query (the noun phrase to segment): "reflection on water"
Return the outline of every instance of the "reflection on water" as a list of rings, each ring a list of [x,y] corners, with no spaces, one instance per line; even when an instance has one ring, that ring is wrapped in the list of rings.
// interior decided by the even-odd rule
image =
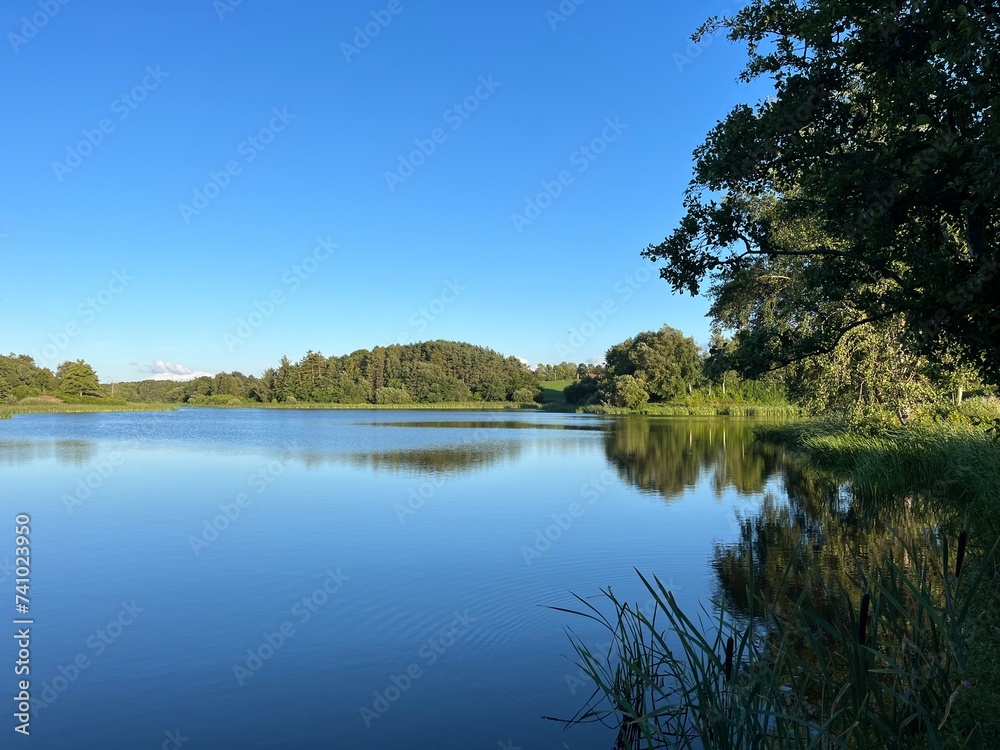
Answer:
[[[748,610],[747,593],[752,571],[754,588],[766,601],[779,603],[776,592],[789,570],[792,578],[786,582],[788,595],[797,596],[805,586],[810,588],[813,609],[832,621],[843,614],[844,596],[858,602],[860,581],[875,564],[891,558],[906,565],[912,549],[936,549],[944,532],[956,537],[962,522],[954,512],[946,512],[925,497],[885,498],[880,503],[856,498],[840,478],[813,468],[802,456],[786,455],[782,462],[780,491],[767,491],[756,511],[740,517],[741,535],[736,543],[715,545],[712,560],[722,598],[728,609],[742,615]]]
[[[495,441],[482,445],[377,452],[368,454],[360,453],[349,454],[342,459],[353,465],[394,472],[424,472],[438,475],[479,470],[519,456],[524,448],[522,441]],[[305,453],[305,459],[308,466],[326,460],[341,460],[337,456]]]
[[[83,440],[57,440],[42,442],[19,440],[0,440],[0,466],[14,466],[32,461],[54,459],[61,464],[80,466],[93,460],[97,454],[98,446],[93,441]]]
[[[417,428],[445,428],[474,429],[528,429],[535,430],[539,429],[554,430],[600,430],[607,429],[607,424],[596,423],[581,423],[539,422],[520,420],[505,419],[499,420],[479,421],[475,420],[457,421],[429,421],[361,422],[355,423],[360,426],[379,427]]]
[[[686,609],[722,596],[738,609],[748,576],[749,550],[759,585],[773,586],[794,550],[801,546],[834,580],[848,581],[856,554],[865,556],[892,544],[889,527],[912,536],[934,533],[943,519],[902,503],[888,509],[862,506],[833,478],[817,473],[780,449],[755,442],[752,421],[732,418],[607,418],[558,414],[450,414],[184,409],[166,414],[19,415],[0,424],[0,479],[11,513],[29,510],[45,535],[37,574],[49,589],[38,605],[50,647],[36,657],[39,680],[52,680],[125,600],[139,597],[149,613],[56,706],[39,730],[41,746],[127,750],[154,745],[165,715],[207,747],[434,747],[441,750],[495,747],[500,736],[518,746],[605,750],[612,745],[599,729],[568,734],[541,715],[573,715],[582,697],[567,690],[567,620],[546,605],[573,605],[569,591],[588,596],[611,584],[625,597],[644,596],[632,567],[668,580]],[[289,607],[314,589],[330,567],[353,578],[244,688],[233,687],[231,667],[289,616]],[[358,710],[416,661],[428,673],[369,729],[359,718]],[[424,644],[466,608],[478,619],[474,629],[431,666],[418,657]],[[61,500],[116,449],[126,456],[70,513]],[[101,713],[111,697],[126,727],[109,739]],[[219,537],[195,557],[189,540],[212,522]],[[433,489],[403,519],[395,510],[424,485]],[[292,712],[280,728],[261,705]],[[155,684],[155,700],[122,686]],[[198,638],[186,637],[192,622],[198,624]]]
[[[743,494],[760,493],[770,478],[780,474],[784,459],[782,451],[758,442],[753,438],[753,422],[741,420],[699,419],[663,419],[631,418],[617,421],[605,434],[605,452],[608,460],[624,481],[646,492],[661,494],[668,501],[692,488],[710,471],[716,495],[731,487]]]

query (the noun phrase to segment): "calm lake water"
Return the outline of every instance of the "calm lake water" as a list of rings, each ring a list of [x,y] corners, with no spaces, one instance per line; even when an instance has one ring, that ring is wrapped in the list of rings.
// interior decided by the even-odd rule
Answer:
[[[802,481],[779,451],[753,442],[750,422],[732,419],[619,419],[534,413],[231,410],[185,409],[176,412],[16,416],[0,423],[1,561],[14,561],[14,516],[28,512],[32,519],[32,690],[36,703],[29,743],[36,748],[337,748],[536,749],[610,750],[614,734],[600,727],[565,729],[542,716],[570,717],[591,692],[580,682],[565,628],[595,641],[602,635],[585,621],[548,608],[574,605],[573,593],[591,597],[609,585],[623,599],[646,600],[633,568],[661,578],[690,612],[720,592],[719,556],[745,534],[739,521],[781,506]],[[3,692],[13,691],[15,650],[10,638],[0,651]],[[13,599],[13,573],[0,570],[3,597]]]

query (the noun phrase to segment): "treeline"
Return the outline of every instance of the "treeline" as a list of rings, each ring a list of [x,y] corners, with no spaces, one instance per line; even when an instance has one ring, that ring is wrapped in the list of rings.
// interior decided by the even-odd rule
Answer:
[[[794,406],[825,415],[862,413],[870,423],[874,411],[884,420],[905,421],[918,412],[947,413],[967,395],[992,395],[995,391],[959,361],[911,361],[898,357],[885,361],[886,339],[860,335],[844,353],[810,358],[754,377],[746,366],[748,342],[744,336],[728,337],[716,328],[706,349],[673,327],[664,326],[658,330],[642,332],[607,349],[604,365],[568,363],[538,365],[533,372],[523,361],[469,343],[437,341],[382,347],[329,357],[311,350],[295,363],[286,357],[259,376],[233,372],[201,377],[185,382],[154,380],[101,384],[92,366],[81,360],[63,363],[53,372],[24,355],[0,356],[0,403],[13,403],[25,398],[54,396],[69,403],[162,403],[218,405],[303,403],[375,405],[507,403],[528,404],[545,402],[558,410],[559,402],[541,394],[562,391],[568,406],[636,411],[668,404],[708,408],[721,405]]]
[[[880,331],[858,328],[830,354],[810,356],[763,373],[749,364],[755,360],[757,341],[738,330],[735,338],[726,337],[718,327],[714,328],[708,348],[702,350],[693,339],[666,325],[659,330],[643,332],[611,347],[605,355],[606,365],[566,387],[564,393],[569,404],[640,410],[651,404],[740,402],[772,406],[792,403],[814,414],[844,417],[859,424],[878,426],[905,423],[917,417],[954,416],[958,406],[966,416],[976,416],[976,404],[962,405],[966,396],[993,396],[997,389],[982,379],[975,369],[957,357],[934,360],[905,352],[901,331],[885,327]],[[980,401],[983,421],[995,417],[995,408]]]
[[[277,367],[267,369],[260,377],[234,372],[196,378],[187,382],[150,380],[100,385],[92,368],[83,361],[63,363],[56,373],[37,366],[31,358],[20,354],[0,358],[0,399],[11,401],[33,396],[56,395],[65,400],[106,398],[126,402],[209,403],[298,403],[377,404],[501,402],[532,403],[540,393],[537,377],[521,360],[466,343],[434,341],[361,350],[334,358],[310,350],[296,363],[284,356]],[[578,370],[579,365],[555,365],[559,373]]]

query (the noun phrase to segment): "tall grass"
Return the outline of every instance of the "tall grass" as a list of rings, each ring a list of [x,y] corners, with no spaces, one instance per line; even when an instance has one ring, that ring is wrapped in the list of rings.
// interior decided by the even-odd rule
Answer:
[[[648,404],[638,409],[632,409],[602,405],[594,405],[581,407],[577,410],[583,413],[620,416],[631,415],[668,416],[801,416],[803,410],[797,406],[782,404],[728,404],[724,403],[714,404]]]
[[[7,418],[15,414],[54,413],[85,413],[108,412],[137,412],[173,410],[178,407],[174,404],[140,403],[129,403],[125,402],[101,404],[90,403],[82,404],[72,404],[57,402],[33,402],[28,398],[18,403],[0,408],[0,419]]]
[[[210,408],[240,408],[292,410],[471,410],[488,410],[492,411],[527,410],[537,411],[541,408],[539,404],[525,404],[503,401],[505,402],[468,402],[434,403],[384,404],[358,403],[354,404],[299,402],[293,403],[265,403],[253,402],[231,403],[212,403],[192,404],[190,406]]]
[[[976,520],[977,539],[992,542],[1000,533],[1000,443],[982,428],[969,425],[941,424],[883,431],[875,434],[853,432],[837,422],[804,422],[791,424],[758,426],[755,431],[761,439],[804,451],[817,466],[842,474],[850,483],[854,494],[863,500],[910,497],[916,494],[952,504]]]
[[[593,696],[569,724],[598,721],[617,730],[616,750],[670,748],[769,749],[983,747],[984,737],[954,728],[955,701],[971,687],[964,679],[967,662],[980,656],[967,653],[962,632],[972,619],[972,604],[986,567],[963,570],[964,532],[957,562],[950,567],[946,542],[933,549],[908,547],[905,564],[891,556],[865,571],[859,563],[852,591],[818,592],[814,586],[801,584],[802,573],[794,559],[783,574],[776,600],[766,602],[755,590],[752,572],[749,581],[750,617],[736,617],[720,606],[718,613],[696,621],[681,610],[670,591],[656,578],[639,577],[655,603],[650,613],[617,599],[610,589],[602,591],[603,607],[577,596],[581,609],[557,609],[598,623],[612,637],[612,650],[606,655],[592,653],[580,637],[569,635],[581,669],[596,684]],[[821,616],[814,597],[836,595],[840,616]]]

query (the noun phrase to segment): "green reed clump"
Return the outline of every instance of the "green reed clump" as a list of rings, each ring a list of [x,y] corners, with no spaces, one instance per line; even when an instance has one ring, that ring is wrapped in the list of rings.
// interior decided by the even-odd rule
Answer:
[[[964,681],[968,662],[979,655],[966,653],[965,628],[975,619],[972,606],[986,566],[972,571],[964,558],[965,538],[963,533],[957,563],[950,565],[946,542],[931,550],[906,547],[905,563],[890,555],[866,571],[858,565],[853,591],[817,592],[816,586],[790,585],[802,575],[795,559],[789,565],[775,595],[785,606],[764,600],[754,588],[753,564],[748,585],[749,616],[738,618],[720,606],[717,613],[696,621],[681,610],[671,592],[658,580],[639,576],[655,604],[649,613],[618,599],[610,589],[602,591],[605,608],[578,597],[581,610],[560,609],[599,623],[611,636],[613,646],[607,655],[594,654],[572,631],[570,637],[580,667],[596,686],[586,705],[568,723],[600,722],[617,730],[616,750],[706,747],[735,750],[801,748],[914,748],[983,747],[984,739],[976,730],[955,729],[954,706],[963,691],[975,689]],[[829,606],[815,606],[815,596],[832,596],[838,601],[838,616],[822,615]]]

